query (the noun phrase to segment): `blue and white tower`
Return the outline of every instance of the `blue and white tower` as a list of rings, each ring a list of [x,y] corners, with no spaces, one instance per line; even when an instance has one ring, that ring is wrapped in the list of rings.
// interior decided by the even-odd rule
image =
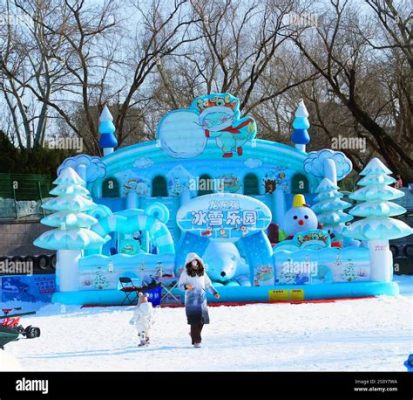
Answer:
[[[310,141],[310,137],[307,130],[309,129],[310,125],[308,118],[309,114],[304,104],[303,100],[301,100],[296,110],[293,122],[293,127],[294,129],[290,140],[294,143],[296,148],[301,151],[306,152],[306,146]]]
[[[100,139],[99,144],[103,151],[104,156],[108,155],[114,151],[114,148],[118,146],[118,142],[115,135],[115,131],[116,129],[113,123],[113,118],[109,110],[106,105],[105,105],[99,119],[99,126],[98,130],[100,134]]]

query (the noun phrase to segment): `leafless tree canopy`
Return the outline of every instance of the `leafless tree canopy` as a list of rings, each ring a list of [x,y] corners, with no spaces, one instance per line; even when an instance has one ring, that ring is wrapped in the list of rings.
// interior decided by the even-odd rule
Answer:
[[[313,1],[283,0],[139,0],[90,2],[79,0],[4,0],[0,6],[0,101],[2,116],[0,127],[18,148],[44,146],[51,136],[62,135],[82,137],[86,152],[99,155],[97,125],[98,115],[106,103],[111,108],[120,146],[153,139],[160,116],[171,109],[188,106],[194,97],[209,92],[230,92],[240,98],[243,113],[251,114],[257,119],[260,138],[289,142],[292,114],[299,100],[304,99],[310,112],[312,142],[310,149],[329,147],[336,136],[363,138],[367,144],[367,151],[344,149],[358,170],[372,156],[380,154],[390,167],[413,181],[413,30],[412,3],[407,0],[327,0]]]

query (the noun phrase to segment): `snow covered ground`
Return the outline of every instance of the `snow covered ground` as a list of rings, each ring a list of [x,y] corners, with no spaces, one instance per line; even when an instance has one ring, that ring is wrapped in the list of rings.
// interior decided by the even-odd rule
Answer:
[[[395,280],[401,283],[401,295],[397,297],[383,297],[370,299],[337,301],[333,303],[279,304],[260,304],[232,307],[222,306],[210,308],[211,325],[205,325],[202,348],[194,349],[191,345],[183,307],[158,309],[150,347],[137,348],[138,342],[134,328],[128,324],[134,307],[83,308],[48,305],[39,310],[37,316],[23,317],[24,326],[31,324],[41,328],[42,336],[38,339],[14,342],[7,345],[6,350],[17,358],[23,369],[30,371],[228,371],[405,371],[403,364],[408,354],[413,353],[413,276],[396,276]]]
[[[21,366],[15,357],[11,354],[10,353],[0,349],[0,371],[4,371],[13,372],[22,371],[22,367]]]

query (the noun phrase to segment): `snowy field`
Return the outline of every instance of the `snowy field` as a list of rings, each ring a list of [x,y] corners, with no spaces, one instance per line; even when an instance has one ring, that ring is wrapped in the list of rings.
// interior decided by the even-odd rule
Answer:
[[[158,308],[150,346],[143,348],[137,348],[138,340],[133,326],[128,325],[134,307],[83,308],[46,305],[39,310],[37,316],[24,317],[22,324],[40,326],[43,335],[38,339],[13,342],[6,346],[7,353],[15,357],[24,370],[31,371],[367,371],[405,371],[403,364],[408,354],[413,353],[413,276],[396,276],[395,280],[401,283],[401,295],[394,298],[390,297],[337,301],[333,303],[279,304],[260,304],[232,307],[222,306],[210,307],[211,324],[204,327],[203,342],[201,349],[191,348],[184,308]]]

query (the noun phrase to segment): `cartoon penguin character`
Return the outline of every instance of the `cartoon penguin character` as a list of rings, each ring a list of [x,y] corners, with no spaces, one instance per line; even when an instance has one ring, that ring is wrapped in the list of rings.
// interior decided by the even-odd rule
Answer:
[[[284,219],[285,230],[290,239],[297,233],[306,231],[318,228],[318,220],[316,214],[305,203],[305,197],[301,194],[296,194],[293,199],[293,207],[286,212]]]

